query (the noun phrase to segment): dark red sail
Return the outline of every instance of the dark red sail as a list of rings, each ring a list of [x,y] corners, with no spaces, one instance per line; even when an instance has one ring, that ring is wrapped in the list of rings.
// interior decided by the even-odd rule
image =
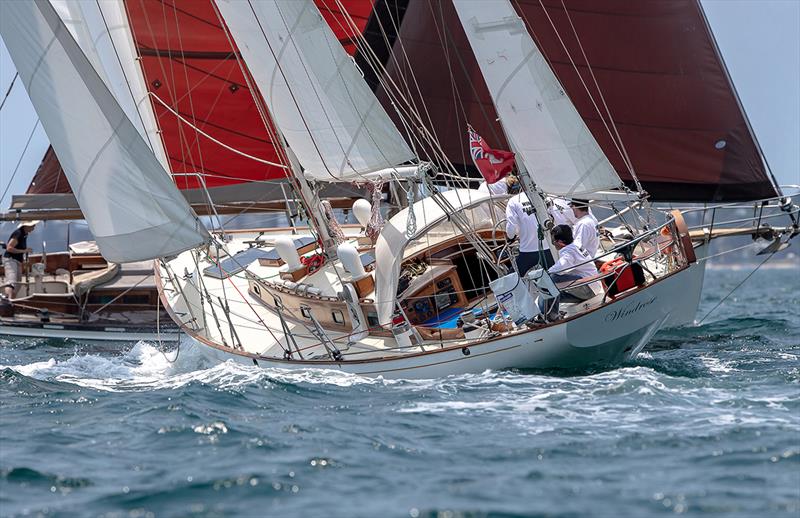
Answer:
[[[51,145],[48,148],[25,194],[54,194],[71,193],[72,191],[61,166]]]
[[[631,184],[633,180],[603,121],[610,122],[592,78],[593,74],[636,173],[654,200],[711,201],[748,200],[776,196],[777,190],[740,104],[698,0],[603,0],[518,0],[512,2],[589,127],[624,181]],[[370,21],[366,33],[376,47],[384,40],[377,27],[399,26],[399,32],[390,39],[391,49],[385,53],[388,73],[395,79],[408,72],[407,58],[421,91],[410,90],[418,102],[424,101],[438,135],[451,160],[468,168],[470,161],[461,130],[467,121],[501,147],[505,145],[489,95],[450,0],[411,1],[405,0],[384,0],[377,5],[374,13],[383,15],[381,23]],[[591,101],[592,97],[600,108],[600,114]]]

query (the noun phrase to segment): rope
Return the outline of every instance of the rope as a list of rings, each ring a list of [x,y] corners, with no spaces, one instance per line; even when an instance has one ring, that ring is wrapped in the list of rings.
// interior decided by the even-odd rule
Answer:
[[[699,326],[719,307],[740,287],[754,274],[770,259],[774,256],[776,252],[772,252],[751,272],[714,306],[697,324]]]
[[[236,154],[263,164],[284,169],[289,169],[289,167],[285,165],[265,160],[245,153],[227,145],[214,138],[201,130],[170,107],[166,103],[153,93],[151,91],[150,95],[162,105],[166,109],[182,122],[190,127],[203,136],[220,146]]]
[[[385,223],[380,210],[381,201],[381,197],[383,182],[376,182],[368,185],[368,189],[372,189],[371,198],[371,216],[365,231],[365,234],[375,243]]]
[[[406,236],[409,238],[416,234],[417,230],[416,214],[414,210],[415,198],[415,189],[411,188],[406,193],[407,197],[408,207],[407,221],[406,226]]]
[[[333,212],[330,202],[327,200],[321,200],[320,205],[326,218],[332,239],[333,239],[336,245],[338,245],[346,241],[346,237]]]

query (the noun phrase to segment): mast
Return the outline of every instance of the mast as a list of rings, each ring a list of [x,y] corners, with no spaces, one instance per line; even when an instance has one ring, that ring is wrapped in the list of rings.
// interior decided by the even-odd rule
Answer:
[[[303,205],[309,216],[311,225],[317,230],[323,251],[330,260],[336,257],[336,245],[330,234],[326,216],[321,209],[321,200],[317,194],[306,180],[302,172],[302,168],[294,152],[288,145],[283,137],[279,137],[281,142],[286,156],[290,166],[290,173],[299,192],[301,199],[300,201]]]
[[[522,188],[532,205],[538,224],[545,232],[550,230],[553,226],[552,218],[547,208],[546,201],[542,192],[537,186],[523,160],[517,160],[517,164],[519,172],[519,176]],[[498,119],[512,151],[516,154],[517,152],[514,140],[506,131],[501,119]],[[550,241],[545,235],[543,240],[548,246],[554,258],[559,256],[557,251]]]

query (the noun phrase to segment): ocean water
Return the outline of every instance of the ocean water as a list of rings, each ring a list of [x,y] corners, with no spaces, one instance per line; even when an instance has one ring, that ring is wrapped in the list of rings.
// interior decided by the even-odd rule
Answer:
[[[800,286],[796,269],[760,271],[700,326],[659,333],[639,358],[614,370],[576,374],[503,371],[425,381],[387,381],[318,371],[290,372],[206,361],[196,345],[184,344],[176,360],[149,343],[132,344],[123,349],[61,341],[5,340],[0,345],[0,516],[103,516],[107,517],[190,516],[421,516],[454,517],[465,516],[769,516],[798,518],[800,512]],[[709,269],[699,317],[704,314],[748,272]]]

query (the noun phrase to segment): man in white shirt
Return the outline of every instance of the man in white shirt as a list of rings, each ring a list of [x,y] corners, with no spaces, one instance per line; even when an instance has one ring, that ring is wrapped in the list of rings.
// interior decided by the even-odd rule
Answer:
[[[492,184],[488,184],[484,179],[478,187],[478,191],[492,194],[494,196],[503,196],[512,192],[517,183],[517,179],[514,175],[509,175]]]
[[[554,282],[560,282],[580,279],[597,275],[598,271],[592,260],[594,258],[578,246],[573,237],[572,231],[568,225],[558,225],[552,229],[551,234],[554,246],[559,250],[559,258],[552,267],[547,270]]]
[[[597,230],[598,222],[596,218],[590,213],[587,201],[575,199],[570,202],[574,216],[576,220],[573,227],[573,233],[575,245],[588,253],[593,258],[596,256],[600,243]]]
[[[548,271],[553,282],[558,283],[570,281],[575,281],[597,275],[598,271],[588,253],[577,246],[574,241],[571,228],[567,225],[558,225],[551,230],[552,242],[559,252],[559,259]],[[549,321],[559,318],[558,308],[562,297],[568,302],[578,302],[585,299],[567,292],[552,299],[546,299],[542,296],[539,300],[539,308]]]
[[[544,256],[540,256],[540,243],[538,235],[539,225],[527,195],[523,192],[509,199],[506,209],[506,233],[509,240],[519,235],[519,254],[516,261],[518,271],[521,278],[530,269],[540,264],[546,268],[551,266],[554,262],[546,241],[542,240],[541,245]]]
[[[559,197],[548,198],[548,211],[552,218],[555,226],[564,224],[572,226],[576,221],[572,208],[569,204],[569,200]]]

